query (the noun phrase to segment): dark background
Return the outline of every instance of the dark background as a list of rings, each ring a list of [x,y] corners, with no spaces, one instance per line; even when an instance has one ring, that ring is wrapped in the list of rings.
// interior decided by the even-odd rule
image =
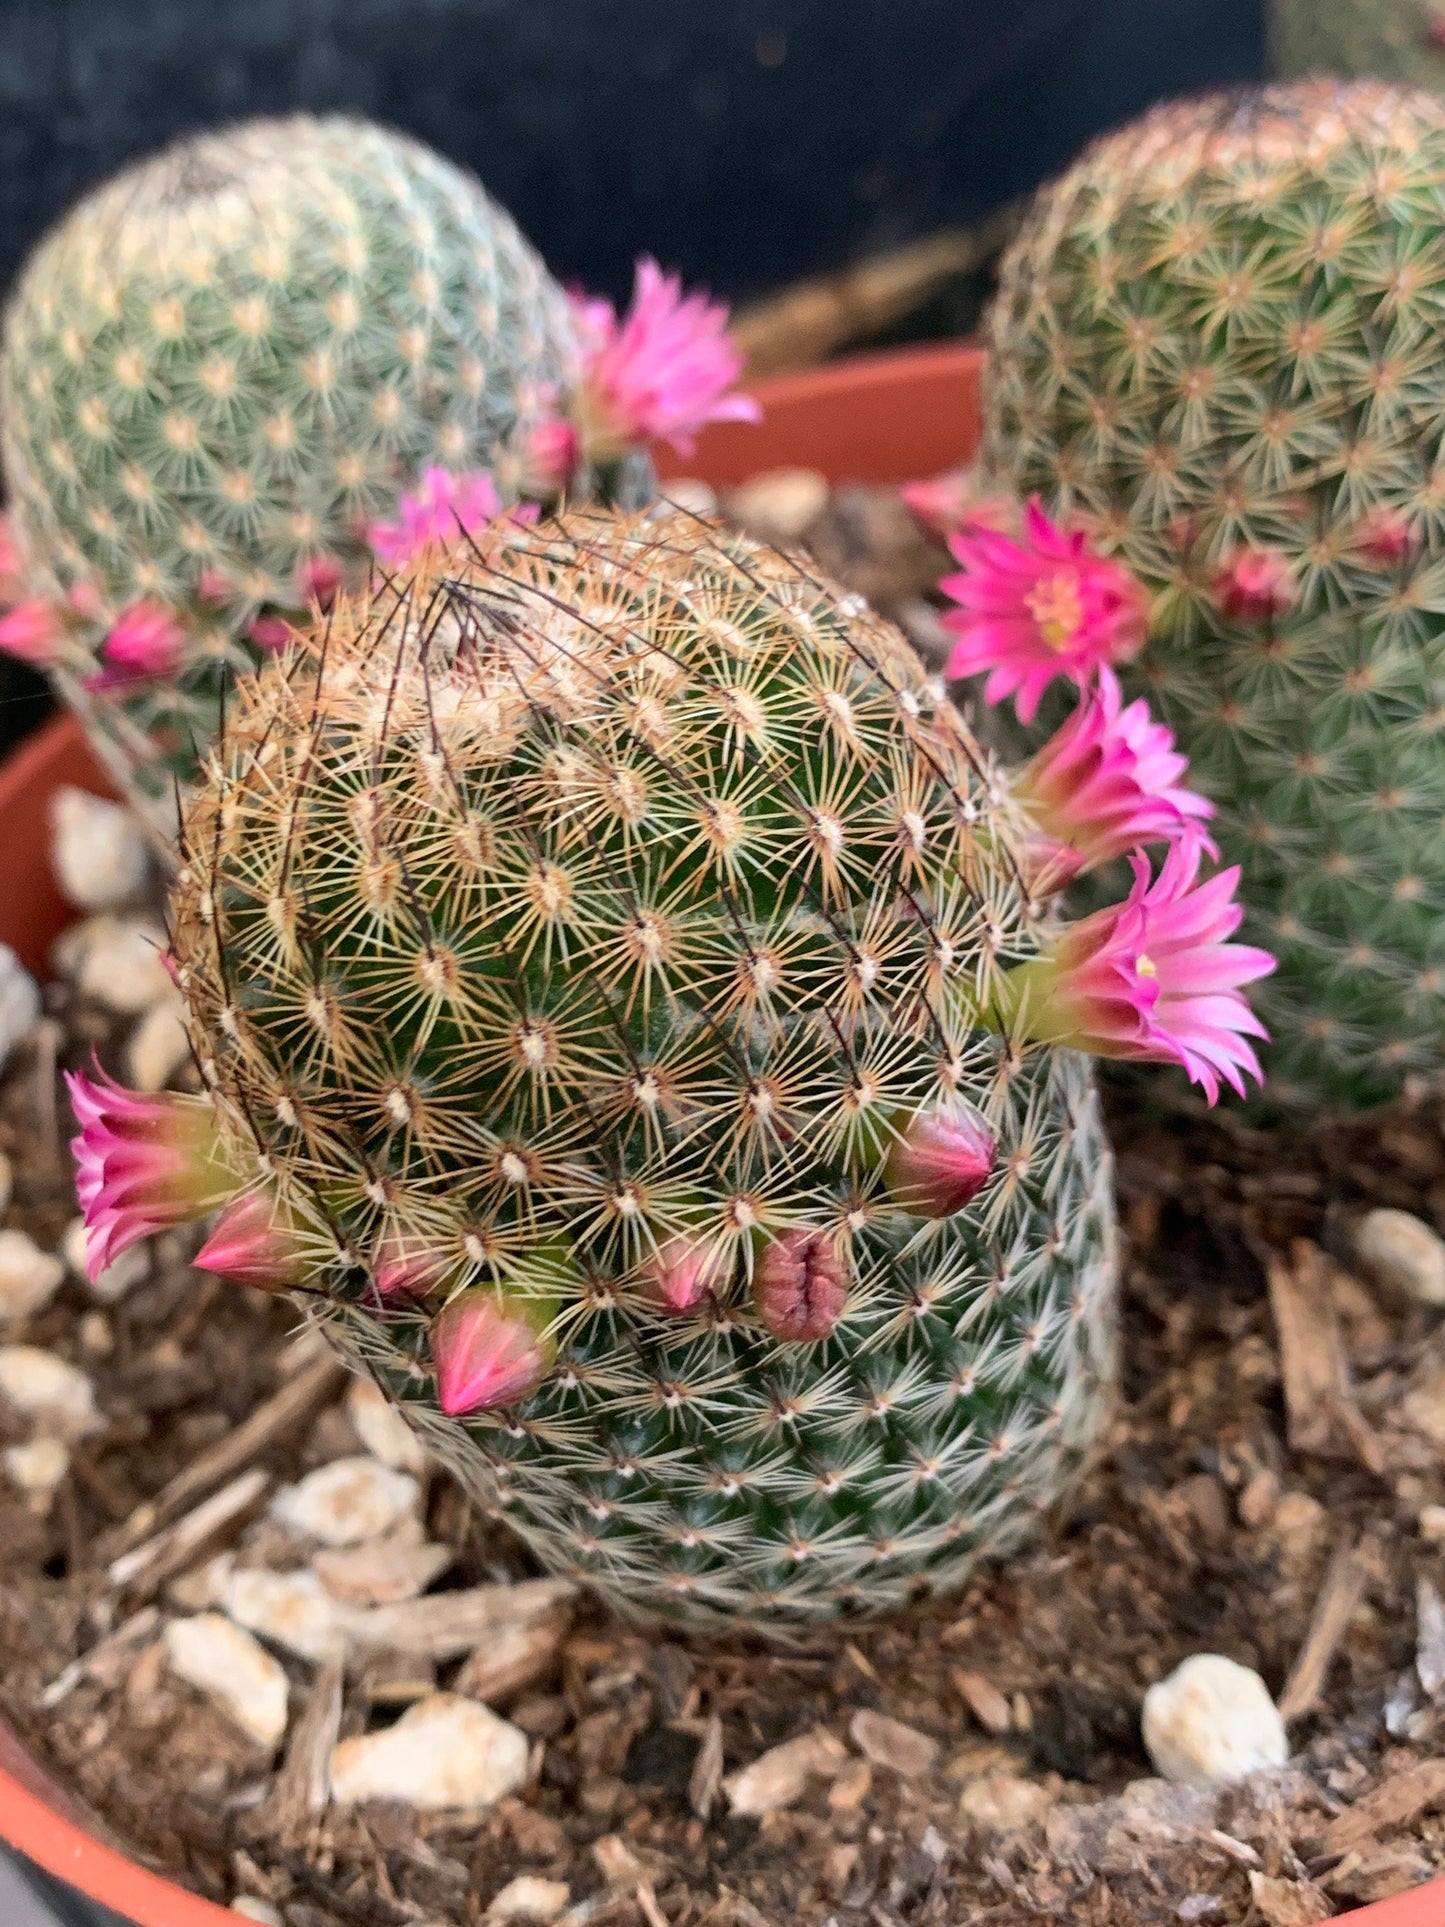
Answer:
[[[561,279],[622,298],[639,251],[738,301],[988,212],[1060,168],[1085,139],[1166,94],[1258,77],[1263,65],[1262,0],[0,0],[0,294],[45,228],[88,186],[184,130],[298,108],[355,111],[408,130],[475,171],[518,219]],[[0,749],[32,726],[46,706],[39,681],[0,659]],[[976,286],[904,324],[902,333],[948,332],[977,312]]]

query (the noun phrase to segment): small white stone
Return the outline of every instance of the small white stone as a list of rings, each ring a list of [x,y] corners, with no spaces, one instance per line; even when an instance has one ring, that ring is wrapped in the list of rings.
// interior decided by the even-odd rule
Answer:
[[[360,1441],[373,1456],[394,1469],[416,1475],[426,1470],[427,1455],[417,1435],[400,1411],[371,1380],[356,1378],[349,1383],[346,1396],[347,1413]]]
[[[1152,1686],[1144,1698],[1142,1736],[1154,1766],[1169,1781],[1199,1789],[1238,1783],[1256,1771],[1284,1766],[1289,1752],[1285,1726],[1260,1675],[1225,1656],[1199,1653],[1183,1661],[1168,1677]]]
[[[231,1618],[245,1628],[306,1660],[318,1663],[344,1655],[346,1643],[338,1605],[313,1573],[304,1569],[282,1572],[258,1568],[233,1568],[225,1584],[224,1607]]]
[[[1409,1212],[1393,1208],[1376,1208],[1365,1214],[1354,1231],[1355,1256],[1371,1280],[1384,1291],[1406,1301],[1436,1307],[1445,1305],[1445,1243],[1430,1226]]]
[[[155,1092],[164,1088],[189,1057],[189,1044],[184,1021],[184,1003],[179,993],[168,985],[166,995],[152,1006],[141,1019],[130,1039],[127,1051],[127,1080],[133,1088],[143,1092]]]
[[[29,1441],[7,1447],[3,1454],[4,1469],[11,1482],[22,1491],[43,1494],[53,1491],[65,1476],[70,1466],[70,1448],[58,1438],[39,1437]]]
[[[698,515],[714,514],[718,506],[716,493],[712,486],[700,478],[682,476],[663,483],[660,490],[662,500],[689,514]]]
[[[0,944],[0,1068],[6,1062],[14,1046],[34,1025],[41,1012],[40,993],[34,980],[8,945]]]
[[[1437,1504],[1428,1504],[1419,1511],[1417,1523],[1419,1534],[1427,1543],[1438,1544],[1445,1540],[1445,1506]]]
[[[271,1505],[272,1515],[296,1530],[333,1547],[354,1545],[386,1533],[405,1516],[417,1512],[421,1495],[417,1480],[366,1456],[357,1455],[330,1461],[296,1484],[279,1492]]]
[[[281,1665],[248,1633],[217,1612],[172,1621],[166,1628],[165,1643],[169,1666],[177,1676],[206,1694],[258,1745],[274,1753],[284,1735],[287,1721],[288,1683]]]
[[[312,1556],[310,1566],[328,1593],[343,1604],[367,1607],[392,1604],[419,1596],[453,1562],[454,1554],[449,1546],[427,1542],[421,1521],[410,1514],[390,1533],[351,1547],[321,1549]]]
[[[215,1608],[224,1608],[228,1588],[235,1563],[234,1553],[227,1551],[215,1555],[208,1560],[177,1575],[166,1587],[166,1599],[182,1613],[195,1614]]]
[[[339,1805],[353,1805],[366,1801],[402,1801],[422,1811],[448,1810],[481,1811],[518,1789],[527,1779],[530,1745],[524,1733],[477,1702],[448,1694],[437,1694],[411,1707],[391,1728],[342,1740],[333,1751],[330,1769],[331,1794]]]
[[[36,1347],[13,1345],[0,1347],[0,1399],[31,1423],[33,1431],[39,1435],[73,1441],[102,1428],[103,1422],[95,1404],[93,1385],[87,1376],[59,1356]]]
[[[3,1228],[0,1232],[0,1323],[15,1322],[30,1316],[44,1307],[54,1295],[66,1272],[61,1259],[45,1252],[24,1231]]]
[[[493,1922],[526,1921],[544,1923],[552,1922],[571,1902],[570,1888],[565,1882],[550,1880],[534,1875],[518,1875],[499,1891],[487,1908],[486,1919]]]
[[[285,1927],[283,1916],[269,1901],[253,1896],[239,1896],[230,1905],[230,1911],[245,1919],[257,1923],[262,1927]]]
[[[132,903],[144,892],[150,872],[149,850],[139,822],[125,808],[68,785],[58,789],[51,803],[51,861],[62,894],[79,909],[104,910]]]
[[[173,986],[162,959],[166,939],[159,926],[140,920],[106,916],[93,917],[82,929],[76,975],[79,992],[120,1016],[138,1016],[169,995]]]
[[[1022,1831],[1040,1819],[1053,1803],[1053,1795],[1042,1784],[1005,1771],[992,1771],[967,1784],[960,1798],[959,1814],[986,1831],[1007,1834]]]
[[[798,540],[826,509],[829,497],[828,480],[818,471],[805,468],[783,467],[758,473],[733,491],[727,504],[732,517],[749,532],[766,541],[788,543]]]

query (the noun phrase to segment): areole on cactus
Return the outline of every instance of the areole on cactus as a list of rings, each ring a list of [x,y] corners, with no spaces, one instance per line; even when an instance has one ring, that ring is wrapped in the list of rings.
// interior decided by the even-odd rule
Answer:
[[[1260,990],[1267,1103],[1306,1112],[1391,1099],[1409,1077],[1445,1068],[1445,656],[1438,579],[1445,553],[1439,396],[1445,371],[1439,311],[1445,216],[1445,103],[1422,92],[1319,80],[1166,105],[1100,142],[1040,196],[1003,267],[985,390],[985,486],[1040,500],[1060,525],[1146,586],[1151,606],[1148,639],[1132,658],[1113,657],[1126,695],[1147,694],[1216,811],[1209,824],[1225,862],[1239,869],[1245,937],[1279,955],[1279,970]]]

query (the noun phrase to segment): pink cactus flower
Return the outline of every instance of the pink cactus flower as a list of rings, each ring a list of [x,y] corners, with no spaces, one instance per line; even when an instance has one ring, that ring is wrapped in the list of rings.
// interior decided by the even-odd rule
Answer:
[[[1083,872],[1155,841],[1176,841],[1215,813],[1213,804],[1180,783],[1188,760],[1176,750],[1172,731],[1153,719],[1143,698],[1124,707],[1119,682],[1108,666],[1101,666],[1097,686],[1017,776],[1014,791],[1031,811],[1038,838],[1030,856],[1037,886],[1057,890]],[[1212,842],[1201,836],[1202,847],[1217,856]]]
[[[924,532],[946,541],[967,527],[979,527],[1003,533],[1013,532],[1019,519],[1015,499],[1002,494],[980,494],[975,470],[961,466],[931,478],[903,484],[899,491],[900,497]]]
[[[582,437],[576,426],[559,416],[547,415],[535,422],[527,435],[523,455],[525,486],[530,493],[542,496],[563,492],[569,487],[582,460]]]
[[[1293,569],[1287,557],[1279,551],[1262,547],[1242,547],[1234,551],[1225,559],[1216,575],[1213,587],[1218,606],[1227,620],[1241,622],[1268,622],[1286,612],[1297,599],[1298,588]]]
[[[400,496],[397,523],[373,523],[367,537],[377,557],[390,568],[401,568],[416,559],[430,544],[450,549],[465,537],[479,532],[500,514],[502,505],[492,476],[483,470],[458,474],[437,465],[428,469],[417,488]]]
[[[584,369],[579,407],[583,444],[590,459],[609,460],[646,441],[663,440],[684,456],[692,453],[696,436],[709,422],[756,421],[761,416],[757,402],[732,388],[742,369],[742,358],[727,334],[728,307],[699,293],[683,296],[679,275],[664,275],[656,262],[645,256],[638,260],[632,305],[620,322],[610,301],[574,298],[574,311],[584,343]]]
[[[771,1335],[785,1342],[812,1342],[826,1337],[836,1325],[846,1305],[848,1282],[846,1263],[832,1236],[824,1231],[793,1226],[765,1245],[757,1257],[753,1282],[753,1302]]]
[[[86,1227],[87,1264],[92,1279],[100,1275],[127,1247],[159,1230],[204,1216],[235,1194],[236,1176],[222,1161],[208,1101],[170,1093],[143,1095],[125,1089],[103,1074],[66,1073],[66,1082],[80,1131],[70,1144],[77,1165],[76,1188]]]
[[[303,1252],[293,1222],[279,1200],[263,1191],[251,1190],[236,1197],[224,1208],[193,1262],[197,1268],[262,1291],[283,1292],[303,1282],[305,1271]]]
[[[945,667],[950,678],[989,672],[983,694],[990,705],[1014,694],[1019,717],[1026,722],[1033,718],[1045,688],[1060,674],[1086,685],[1101,665],[1129,659],[1143,646],[1150,604],[1143,586],[1122,565],[1089,552],[1083,532],[1066,533],[1051,522],[1035,499],[1027,506],[1023,541],[980,526],[953,535],[949,545],[963,572],[943,578],[938,586],[961,606],[942,619],[959,638]]]
[[[304,604],[315,602],[324,608],[333,600],[344,579],[344,573],[340,562],[330,555],[318,554],[307,559],[297,571],[297,588],[300,599]]]
[[[940,1110],[916,1113],[891,1145],[884,1167],[884,1181],[894,1201],[906,1211],[928,1218],[946,1218],[964,1209],[988,1181],[996,1159],[996,1137],[983,1118],[969,1108],[953,1113]]]
[[[36,597],[21,602],[0,618],[0,651],[39,668],[53,663],[63,648],[67,633],[63,615],[59,607],[48,599]]]
[[[1201,846],[1197,837],[1187,836],[1169,848],[1158,877],[1151,882],[1148,860],[1137,854],[1132,860],[1135,881],[1127,901],[1090,915],[1063,933],[1044,960],[1018,968],[1006,981],[1013,1016],[1026,1036],[1062,1043],[1100,1056],[1180,1064],[1214,1104],[1221,1078],[1243,1096],[1245,1072],[1261,1080],[1258,1058],[1246,1038],[1268,1036],[1239,989],[1275,969],[1275,959],[1263,950],[1227,942],[1243,917],[1233,895],[1241,872],[1234,866],[1197,885]]]
[[[383,1235],[371,1261],[371,1276],[377,1292],[385,1299],[424,1297],[441,1283],[449,1267],[448,1256],[394,1230]]]
[[[1370,564],[1383,569],[1394,568],[1411,556],[1418,545],[1418,538],[1411,515],[1402,508],[1376,507],[1362,517],[1353,532],[1355,547]]]
[[[293,633],[292,625],[283,617],[271,613],[255,616],[248,626],[246,634],[258,647],[270,653],[278,653],[288,645]]]
[[[144,679],[169,677],[180,667],[186,648],[186,634],[171,610],[157,601],[143,600],[129,606],[116,621],[102,645],[103,668],[89,680],[93,687],[108,687]]]
[[[555,1349],[545,1333],[546,1318],[528,1301],[505,1297],[487,1286],[465,1290],[444,1307],[432,1323],[429,1339],[437,1375],[438,1401],[444,1413],[456,1417],[515,1404],[535,1390],[551,1369]]]
[[[725,1253],[715,1246],[683,1234],[676,1234],[663,1241],[642,1265],[639,1283],[642,1295],[663,1311],[678,1313],[689,1311],[727,1280],[729,1264]]]

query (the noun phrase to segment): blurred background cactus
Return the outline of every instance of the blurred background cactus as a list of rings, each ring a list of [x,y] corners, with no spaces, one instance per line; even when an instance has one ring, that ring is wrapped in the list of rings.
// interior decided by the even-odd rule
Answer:
[[[96,1262],[157,1214],[162,1190],[190,1216],[213,1202],[218,1160],[237,1194],[197,1262],[249,1283],[304,1287],[331,1340],[376,1371],[441,1458],[523,1532],[549,1566],[576,1573],[628,1609],[786,1625],[958,1585],[980,1554],[1014,1545],[1069,1486],[1109,1407],[1114,1266],[1110,1172],[1087,1060],[1000,1021],[1012,968],[1040,960],[1044,935],[1017,866],[1014,813],[986,760],[897,633],[794,561],[688,517],[626,521],[576,515],[535,530],[497,525],[476,557],[370,605],[338,604],[321,640],[248,682],[187,819],[173,949],[221,1139],[179,1193],[168,1165],[148,1198],[128,1155],[108,1181],[104,1132],[81,1155]],[[200,1100],[167,1099],[178,1121],[150,1132],[184,1163]],[[132,1099],[81,1096],[79,1115],[129,1137]]]
[[[576,373],[570,306],[510,220],[472,179],[413,141],[356,120],[296,118],[196,136],[127,171],[83,201],[37,249],[9,302],[0,379],[4,458],[28,611],[10,619],[11,646],[48,667],[126,792],[164,825],[174,785],[213,733],[226,680],[285,634],[283,621],[367,566],[367,529],[430,469],[483,474],[503,501],[517,495],[525,436]]]
[[[1330,74],[1345,77],[1379,77],[1436,89],[1445,88],[1445,5],[1439,0],[1269,0],[1269,51],[1273,70],[1285,78]]]
[[[1445,355],[1440,328],[1445,224],[1445,107],[1427,94],[1326,81],[1167,105],[1097,146],[1040,198],[1006,262],[992,325],[985,456],[992,480],[1080,521],[1153,592],[1150,642],[1121,676],[1159,708],[1216,811],[1211,827],[1226,860],[1241,864],[1249,930],[1281,960],[1257,1002],[1272,1035],[1267,1100],[1303,1108],[1374,1102],[1397,1093],[1410,1071],[1438,1072],[1445,1042],[1445,650],[1442,636],[1445,494],[1441,456]]]

